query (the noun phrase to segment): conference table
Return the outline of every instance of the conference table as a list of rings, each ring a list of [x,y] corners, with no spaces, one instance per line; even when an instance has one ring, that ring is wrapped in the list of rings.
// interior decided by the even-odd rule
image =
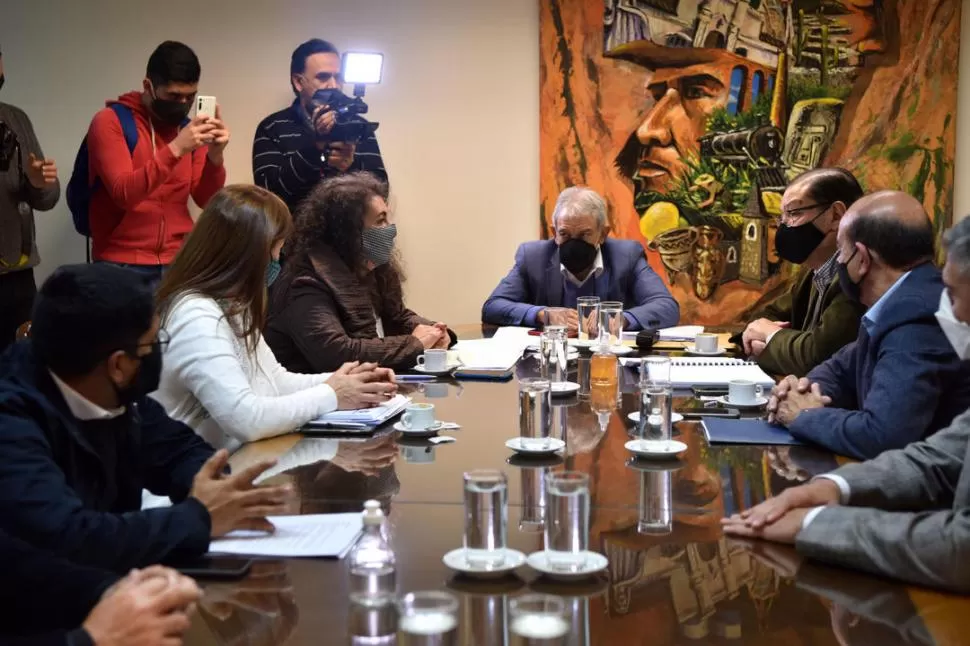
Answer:
[[[445,432],[457,441],[435,445],[383,429],[372,437],[339,439],[336,457],[321,459],[333,441],[296,433],[248,445],[232,456],[235,469],[266,457],[279,458],[288,469],[269,481],[293,486],[289,514],[360,512],[365,500],[378,499],[388,513],[387,532],[396,555],[398,591],[447,590],[459,600],[459,644],[481,646],[508,644],[508,599],[533,591],[562,597],[572,629],[566,643],[577,646],[605,644],[783,644],[787,646],[835,644],[970,644],[970,600],[804,561],[790,547],[730,539],[722,534],[718,521],[838,465],[837,457],[809,447],[708,446],[699,422],[686,420],[675,425],[674,436],[689,446],[678,460],[648,463],[633,459],[624,447],[635,427],[626,416],[638,408],[635,384],[626,383],[614,408],[581,396],[554,401],[554,433],[568,443],[561,456],[538,461],[516,457],[503,443],[519,434],[517,381],[508,382],[452,381],[402,385],[402,390],[416,401],[434,402],[439,420],[459,423],[460,430]],[[309,645],[394,643],[368,640],[367,635],[394,633],[395,609],[363,610],[349,601],[346,559],[259,559],[245,580],[207,584],[186,644]],[[598,577],[571,583],[550,581],[524,566],[508,579],[478,581],[454,575],[442,562],[443,554],[463,544],[463,473],[473,469],[501,469],[508,478],[508,546],[528,554],[543,548],[543,485],[546,474],[569,469],[589,474],[591,502],[589,546],[607,557],[610,565]],[[535,358],[524,358],[516,368],[517,377],[534,375],[538,368]],[[463,339],[482,335],[480,326],[458,328]]]

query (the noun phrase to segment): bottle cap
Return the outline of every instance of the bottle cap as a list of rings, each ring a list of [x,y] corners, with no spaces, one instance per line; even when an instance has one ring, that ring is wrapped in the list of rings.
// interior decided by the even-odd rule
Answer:
[[[364,503],[364,510],[362,514],[363,523],[366,525],[379,525],[383,523],[384,515],[379,501],[375,500],[369,500]]]

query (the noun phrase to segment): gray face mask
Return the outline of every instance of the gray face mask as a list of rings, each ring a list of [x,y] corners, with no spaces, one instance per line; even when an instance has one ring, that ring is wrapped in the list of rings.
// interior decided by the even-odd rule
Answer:
[[[396,225],[392,224],[388,226],[377,228],[365,228],[362,234],[362,240],[365,257],[369,260],[376,266],[380,266],[386,264],[390,261],[394,246],[394,243],[397,233]]]

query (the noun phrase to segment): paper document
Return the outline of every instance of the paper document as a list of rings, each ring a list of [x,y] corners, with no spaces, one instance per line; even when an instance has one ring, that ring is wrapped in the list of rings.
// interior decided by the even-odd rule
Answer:
[[[338,426],[342,423],[363,424],[370,426],[380,425],[395,415],[403,411],[410,402],[410,398],[403,395],[398,395],[387,402],[379,406],[372,408],[331,412],[311,421],[310,425],[329,425]]]
[[[694,326],[689,325],[685,326],[678,326],[659,330],[659,341],[693,341],[697,334],[703,333],[705,330],[704,326]]]
[[[518,338],[507,338],[479,339],[459,341],[456,346],[464,369],[471,370],[510,370],[517,362],[522,355],[529,342],[528,337]]]
[[[361,513],[344,513],[269,517],[277,530],[271,536],[260,532],[244,531],[232,532],[227,537],[210,541],[209,554],[234,554],[250,556],[289,557],[331,557],[342,558],[354,544],[362,529]]]

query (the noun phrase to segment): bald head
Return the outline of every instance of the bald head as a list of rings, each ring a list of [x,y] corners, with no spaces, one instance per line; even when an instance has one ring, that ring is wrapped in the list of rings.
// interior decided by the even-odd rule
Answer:
[[[887,190],[874,193],[861,198],[848,209],[840,223],[838,236],[840,249],[844,249],[861,244],[891,269],[905,270],[932,259],[934,254],[934,234],[932,224],[921,203],[907,193]]]

